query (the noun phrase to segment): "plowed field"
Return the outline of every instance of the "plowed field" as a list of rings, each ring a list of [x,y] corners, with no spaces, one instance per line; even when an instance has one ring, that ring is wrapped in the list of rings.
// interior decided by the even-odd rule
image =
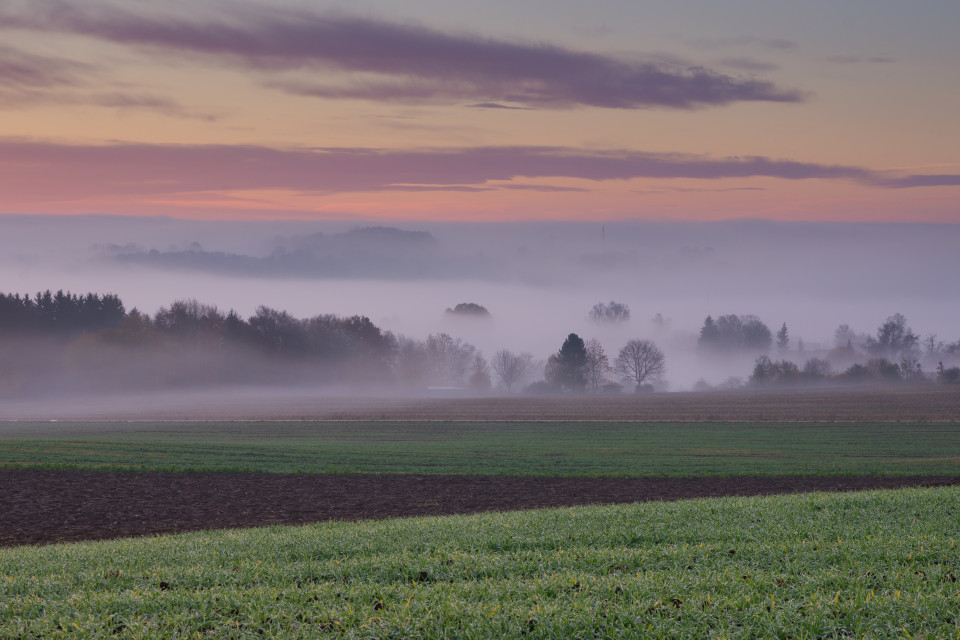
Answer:
[[[895,477],[637,478],[562,478],[426,475],[349,475],[125,473],[68,471],[0,470],[0,546],[49,543],[276,524],[300,524],[324,520],[346,520],[468,513],[596,504],[609,504],[704,497],[739,496],[817,491],[840,491],[960,483],[960,477]]]

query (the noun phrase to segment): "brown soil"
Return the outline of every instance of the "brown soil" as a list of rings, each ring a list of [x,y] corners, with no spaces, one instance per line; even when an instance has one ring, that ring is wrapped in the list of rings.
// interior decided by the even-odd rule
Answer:
[[[198,474],[17,470],[0,470],[0,546],[49,543],[276,524],[300,524],[319,521],[453,514],[595,504],[625,503],[703,497],[868,489],[960,484],[960,477],[876,477],[664,478],[564,478],[426,475],[358,475]]]

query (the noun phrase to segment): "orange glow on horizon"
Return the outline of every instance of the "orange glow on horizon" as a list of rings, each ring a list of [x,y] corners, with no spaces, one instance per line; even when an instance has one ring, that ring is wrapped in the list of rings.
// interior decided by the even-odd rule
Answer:
[[[324,194],[279,190],[233,190],[122,198],[85,197],[36,200],[5,198],[9,213],[39,214],[105,214],[213,220],[317,220],[360,219],[383,220],[491,222],[517,221],[642,220],[714,221],[731,219],[760,218],[783,221],[910,222],[956,223],[960,218],[960,207],[948,188],[878,189],[837,181],[794,182],[774,179],[755,179],[745,188],[742,181],[673,180],[652,182],[647,180],[590,182],[569,180],[566,186],[590,190],[549,192],[497,189],[497,184],[485,185],[492,190],[473,192],[427,191],[352,192]],[[903,219],[905,209],[914,212],[910,219]],[[552,186],[563,186],[562,181],[552,180]]]

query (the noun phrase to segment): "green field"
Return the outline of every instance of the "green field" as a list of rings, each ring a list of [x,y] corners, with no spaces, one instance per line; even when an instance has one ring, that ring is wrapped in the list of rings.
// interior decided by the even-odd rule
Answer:
[[[349,421],[14,423],[0,424],[0,468],[32,467],[117,470],[234,471],[313,473],[400,473],[497,474],[544,476],[625,476],[822,475],[876,474],[893,475],[960,475],[960,423],[750,423],[522,422],[442,421]]]
[[[873,492],[705,500],[448,517],[197,533],[159,538],[0,549],[0,638],[306,638],[329,637],[384,638],[516,638],[713,637],[717,638],[960,637],[960,487]]]

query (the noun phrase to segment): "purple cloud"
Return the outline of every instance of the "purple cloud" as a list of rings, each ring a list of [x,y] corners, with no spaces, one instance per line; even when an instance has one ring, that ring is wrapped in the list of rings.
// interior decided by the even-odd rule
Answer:
[[[193,111],[183,106],[176,101],[163,97],[147,94],[117,93],[99,93],[81,99],[81,102],[85,102],[99,106],[121,109],[131,109],[151,111],[173,118],[194,119],[210,122],[216,121],[221,117],[213,113]]]
[[[38,0],[23,12],[0,11],[0,27],[60,32],[84,35],[130,46],[158,49],[170,53],[210,56],[220,63],[264,70],[279,71],[324,69],[351,73],[352,77],[341,85],[273,78],[272,86],[294,94],[323,97],[430,102],[466,100],[556,108],[587,106],[630,109],[653,106],[688,109],[744,101],[801,102],[801,92],[779,88],[770,82],[727,75],[699,67],[680,68],[651,62],[641,63],[544,44],[519,43],[465,34],[452,34],[423,27],[341,15],[231,4],[229,17],[217,20],[140,14],[114,7],[80,9],[60,2]],[[355,74],[370,74],[359,80]]]
[[[826,57],[826,61],[836,64],[856,64],[860,63],[881,64],[890,64],[895,62],[894,58],[886,56],[875,56],[867,58],[862,58],[858,56],[842,55],[834,55]]]
[[[0,86],[7,91],[14,89],[23,90],[34,90],[52,87],[74,86],[80,83],[80,76],[91,69],[86,65],[70,61],[31,54],[6,46],[0,45]]]
[[[17,109],[47,105],[88,105],[123,110],[150,111],[170,118],[195,119],[211,122],[218,120],[220,116],[212,113],[196,112],[186,108],[175,101],[162,97],[149,94],[121,92],[106,93],[102,92],[90,93],[81,91],[41,90],[8,90],[0,89],[0,109]]]
[[[484,109],[518,110],[531,110],[531,108],[527,107],[509,106],[491,102],[486,102],[484,103],[480,103],[465,105],[469,108]]]
[[[883,178],[879,179],[877,185],[892,188],[938,187],[945,186],[960,186],[960,175],[947,175],[913,175],[897,178],[893,177]]]
[[[774,71],[780,68],[778,65],[766,61],[756,60],[752,58],[740,57],[735,58],[724,58],[719,62],[725,66],[751,72],[761,72]]]
[[[596,181],[641,178],[668,179],[681,178],[706,180],[759,177],[799,180],[819,179],[852,181],[868,186],[895,189],[917,187],[960,186],[959,175],[895,175],[849,166],[837,166],[755,157],[714,158],[680,154],[660,154],[625,151],[586,152],[567,148],[533,147],[499,147],[429,150],[322,149],[282,150],[251,146],[170,146],[131,144],[96,146],[76,146],[9,140],[0,141],[0,166],[4,166],[4,183],[0,188],[0,195],[70,193],[72,197],[99,195],[163,195],[212,191],[276,189],[318,193],[391,190],[406,191],[470,191],[494,188],[557,190],[550,186],[490,184],[520,178],[569,178]]]
[[[783,51],[795,49],[799,46],[797,42],[791,40],[780,38],[765,38],[753,36],[737,36],[733,37],[712,39],[701,39],[693,41],[694,46],[704,49],[740,48],[744,47]]]
[[[383,185],[375,190],[382,191],[421,192],[480,192],[502,190],[520,190],[542,192],[589,192],[590,190],[584,188],[534,184],[490,184],[482,186],[454,185],[414,184]]]
[[[569,187],[549,185],[529,184],[506,184],[497,186],[501,189],[543,192],[545,193],[554,192],[589,192],[589,189],[577,187]]]
[[[149,110],[171,117],[213,120],[217,116],[191,112],[172,100],[144,93],[88,91],[93,84],[91,78],[100,71],[92,66],[72,61],[36,55],[5,46],[0,46],[0,109],[16,109],[40,105],[91,105],[121,109]]]
[[[767,191],[767,188],[755,187],[733,187],[729,188],[710,189],[692,188],[668,188],[669,191],[681,193],[702,193],[706,192],[713,193],[742,192],[740,191]]]
[[[492,187],[481,187],[461,185],[387,185],[378,188],[375,190],[384,191],[415,192],[459,192],[472,193],[496,190]]]

